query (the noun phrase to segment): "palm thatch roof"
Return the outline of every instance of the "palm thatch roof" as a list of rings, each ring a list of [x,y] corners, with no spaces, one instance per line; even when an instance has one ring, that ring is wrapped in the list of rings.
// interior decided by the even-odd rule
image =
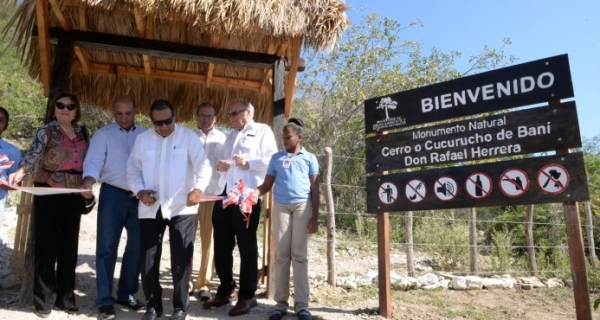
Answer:
[[[262,54],[284,58],[286,62],[285,85],[285,115],[289,115],[295,88],[296,74],[301,63],[300,53],[302,49],[322,50],[332,47],[348,23],[345,13],[347,7],[339,0],[24,0],[18,4],[13,0],[0,0],[6,3],[14,3],[18,8],[7,28],[16,25],[17,31],[13,39],[22,53],[32,77],[42,82],[46,96],[50,95],[53,62],[57,59],[66,59],[57,54],[56,37],[65,31],[75,32],[92,42],[101,35],[109,41],[118,38],[122,41],[154,40],[166,51],[179,44],[202,48],[211,48],[249,55]],[[242,97],[251,101],[257,109],[255,120],[271,123],[273,107],[272,69],[264,64],[242,65],[217,59],[208,61],[171,55],[147,49],[143,51],[126,51],[94,45],[86,46],[85,41],[75,42],[71,59],[70,75],[67,90],[77,95],[84,104],[110,109],[115,98],[125,94],[134,96],[141,112],[148,114],[149,105],[156,99],[167,99],[174,104],[179,119],[190,119],[195,107],[205,101],[211,102],[219,108],[219,123],[225,123],[224,106],[234,98]]]

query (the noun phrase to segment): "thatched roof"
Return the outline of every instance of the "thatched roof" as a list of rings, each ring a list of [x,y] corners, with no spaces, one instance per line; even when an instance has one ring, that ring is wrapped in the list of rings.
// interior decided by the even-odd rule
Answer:
[[[43,83],[46,96],[50,94],[50,76],[57,49],[53,31],[69,30],[80,31],[86,36],[91,32],[205,47],[268,54],[287,58],[289,69],[286,73],[286,116],[290,113],[301,49],[322,50],[333,46],[348,22],[345,13],[347,6],[337,0],[49,0],[23,0],[10,23],[18,28],[14,41],[19,47],[30,70],[30,75]],[[134,96],[141,112],[147,114],[150,103],[159,98],[170,100],[176,108],[179,119],[191,117],[194,107],[206,100],[219,107],[227,106],[228,101],[238,97],[249,99],[257,108],[256,119],[268,123],[272,117],[272,69],[243,66],[218,61],[214,63],[167,57],[162,54],[122,52],[75,44],[67,90],[77,95],[83,103],[109,109],[115,97],[125,94]],[[225,122],[223,107],[219,113],[219,122]],[[0,0],[13,4],[15,0]]]

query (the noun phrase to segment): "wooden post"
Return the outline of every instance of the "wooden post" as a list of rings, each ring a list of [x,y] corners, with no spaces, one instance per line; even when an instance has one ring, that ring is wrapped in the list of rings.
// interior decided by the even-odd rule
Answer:
[[[285,107],[285,86],[284,82],[285,70],[284,60],[283,58],[274,63],[273,68],[273,118],[272,129],[274,133],[278,147],[278,150],[283,150],[283,145],[281,135],[283,131]],[[275,270],[274,266],[275,262],[275,256],[276,250],[274,238],[270,231],[271,227],[270,210],[269,211],[269,217],[265,217],[264,221],[265,231],[265,235],[269,240],[268,262],[267,269],[268,276],[267,281],[267,289],[266,293],[268,299],[273,300],[274,298],[275,284]],[[269,208],[272,208],[272,201],[273,197],[269,197],[270,201]]]
[[[526,239],[528,255],[529,258],[530,272],[532,276],[538,276],[535,247],[534,245],[533,228],[534,205],[530,203],[527,207],[526,220]]]
[[[586,222],[587,230],[587,238],[589,254],[589,258],[592,268],[595,269],[597,268],[597,258],[595,252],[595,248],[593,228],[593,217],[591,208],[590,201],[586,201],[585,204],[586,217],[587,223]]]
[[[380,315],[386,318],[390,318],[392,315],[391,292],[390,267],[390,252],[389,229],[389,212],[385,212],[377,215],[377,219],[378,255],[378,277],[379,281],[378,285],[379,293],[379,311]]]
[[[478,275],[477,254],[477,236],[476,219],[477,221],[476,214],[476,208],[469,208],[469,231],[470,253],[470,274],[476,276]]]
[[[407,266],[407,270],[408,276],[413,277],[415,276],[414,259],[414,250],[413,243],[414,245],[413,234],[413,211],[407,211],[405,218],[405,233],[406,248]]]
[[[325,162],[323,176],[323,186],[325,189],[325,199],[327,211],[327,255],[328,275],[327,280],[330,285],[334,287],[336,286],[336,270],[335,255],[336,239],[335,212],[332,189],[331,183],[332,165],[332,150],[329,146],[324,148],[325,156]]]
[[[588,284],[585,261],[585,253],[579,213],[579,208],[577,202],[563,202],[563,208],[568,240],[569,256],[571,264],[572,275],[575,303],[577,319],[582,320],[592,319],[591,307],[590,302]],[[568,154],[570,149],[564,148],[556,150],[556,154]],[[549,106],[560,104],[560,100],[549,101]]]
[[[70,78],[70,71],[74,52],[74,48],[72,36],[71,32],[65,32],[59,36],[59,38],[54,61],[50,85],[50,93],[48,97],[47,112],[46,110],[45,124],[51,121],[54,119],[50,119],[50,113],[54,106],[50,105],[55,96],[62,92],[67,92]]]

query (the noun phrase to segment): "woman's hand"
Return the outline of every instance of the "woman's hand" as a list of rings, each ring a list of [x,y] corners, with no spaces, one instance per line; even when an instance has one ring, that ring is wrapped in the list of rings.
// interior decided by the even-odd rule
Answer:
[[[9,185],[15,185],[19,184],[25,175],[25,171],[24,168],[19,168],[17,171],[9,175],[8,180],[9,181],[7,181]]]

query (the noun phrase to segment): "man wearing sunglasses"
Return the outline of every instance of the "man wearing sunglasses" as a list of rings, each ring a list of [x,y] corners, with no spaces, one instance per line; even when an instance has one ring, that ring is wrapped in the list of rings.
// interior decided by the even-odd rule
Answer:
[[[157,100],[150,106],[150,115],[155,130],[147,130],[137,137],[128,161],[127,176],[129,188],[139,197],[139,216],[141,228],[142,285],[146,300],[146,311],[142,320],[154,320],[163,314],[162,289],[159,281],[162,241],[166,228],[169,227],[169,239],[171,259],[171,274],[174,287],[173,294],[173,313],[169,319],[176,320],[185,320],[189,302],[189,289],[190,261],[193,251],[196,232],[195,222],[199,203],[211,177],[211,169],[197,134],[190,130],[176,124],[173,106],[167,100]]]
[[[258,304],[254,295],[257,288],[258,251],[256,234],[261,208],[261,199],[252,208],[248,224],[238,205],[233,205],[223,208],[222,201],[217,201],[214,206],[212,218],[214,233],[214,255],[216,272],[220,280],[220,285],[214,298],[204,303],[204,308],[219,307],[229,303],[232,295],[235,291],[236,284],[233,278],[233,261],[232,254],[236,240],[240,253],[240,267],[238,300],[235,306],[229,311],[229,316],[239,316],[247,313]],[[274,135],[270,127],[253,121],[254,108],[249,101],[242,99],[236,99],[229,104],[227,116],[233,129],[227,136],[217,169],[220,173],[220,185],[226,185],[225,190],[231,190],[241,178],[247,188],[255,188],[262,184],[271,156],[278,151]]]
[[[141,229],[138,217],[138,200],[128,188],[126,179],[127,161],[136,138],[145,128],[135,124],[135,108],[134,101],[131,97],[123,96],[114,100],[113,111],[115,121],[103,127],[96,132],[93,137],[83,165],[84,173],[83,188],[91,190],[94,183],[101,182],[97,221],[96,258],[96,283],[97,295],[95,303],[99,309],[98,319],[103,320],[116,319],[114,307],[115,302],[133,310],[138,310],[144,307],[143,303],[135,298],[134,294],[138,291],[139,279]],[[114,271],[117,259],[118,248],[122,232],[125,227],[127,234],[127,240],[125,250],[123,255],[116,300],[112,297],[113,287]]]

